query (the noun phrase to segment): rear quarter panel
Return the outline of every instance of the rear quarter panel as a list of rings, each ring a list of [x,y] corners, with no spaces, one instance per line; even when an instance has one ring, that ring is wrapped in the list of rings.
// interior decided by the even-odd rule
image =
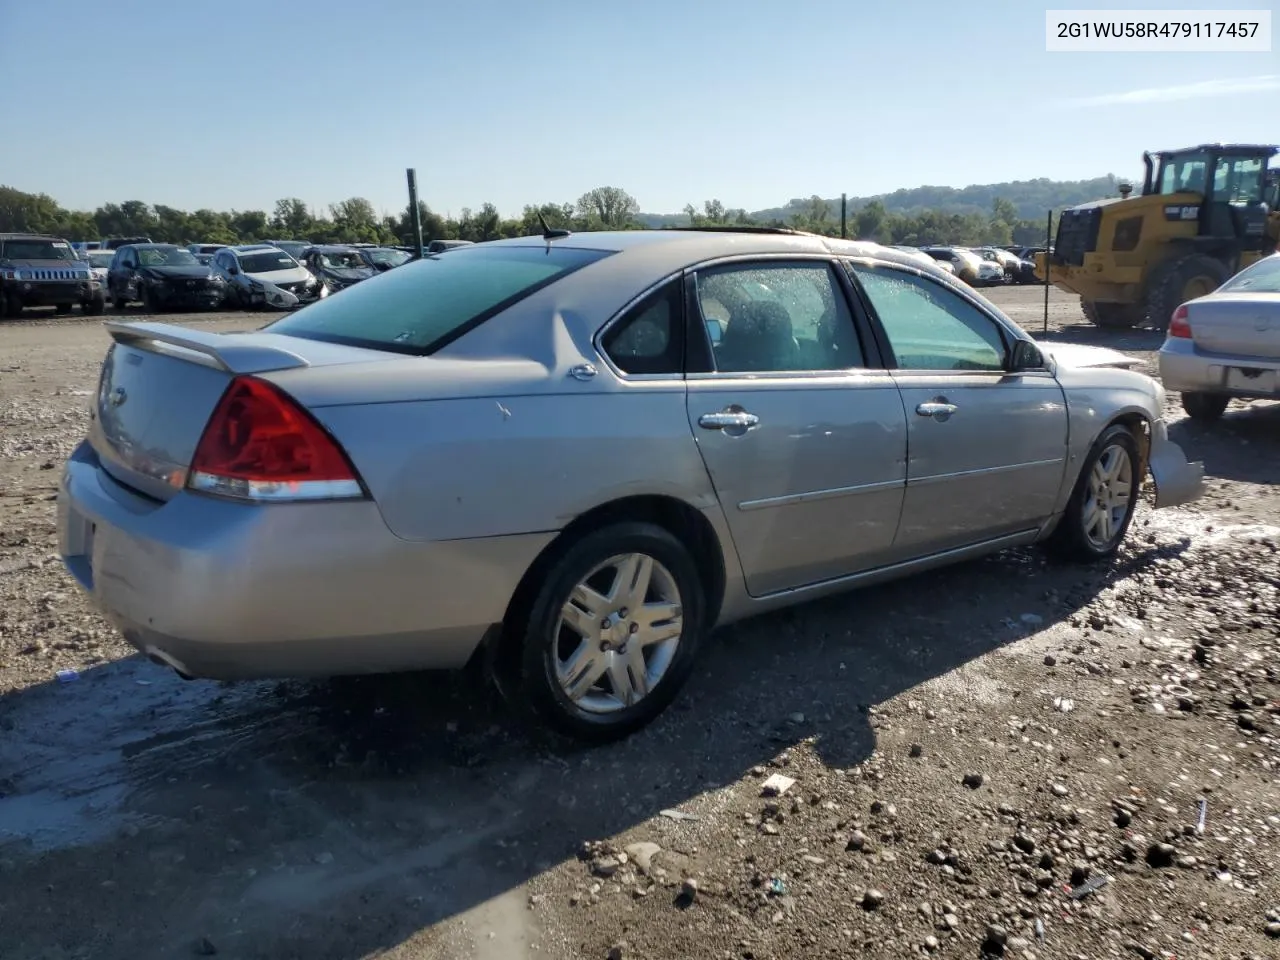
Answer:
[[[314,411],[350,454],[393,533],[408,540],[450,540],[559,530],[580,514],[605,503],[632,495],[668,495],[701,510],[714,506],[715,498],[687,421],[683,382],[622,383],[605,381],[596,389],[507,396],[485,396],[329,407]]]

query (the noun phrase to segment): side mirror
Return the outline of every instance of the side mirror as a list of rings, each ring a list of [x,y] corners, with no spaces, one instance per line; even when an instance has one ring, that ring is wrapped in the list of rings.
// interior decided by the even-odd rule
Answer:
[[[239,274],[239,268],[233,265],[227,268],[228,274],[233,276]]]
[[[1030,370],[1041,369],[1045,366],[1043,355],[1035,344],[1026,340],[1016,340],[1010,353],[1008,371],[1014,373]]]

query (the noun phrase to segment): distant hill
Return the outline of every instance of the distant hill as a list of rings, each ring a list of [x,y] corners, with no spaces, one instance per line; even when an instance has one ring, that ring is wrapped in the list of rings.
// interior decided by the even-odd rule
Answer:
[[[848,197],[848,207],[850,214],[877,198],[890,213],[915,214],[928,210],[943,213],[990,215],[995,198],[1004,198],[1016,206],[1020,217],[1029,220],[1042,220],[1047,210],[1057,210],[1092,200],[1117,195],[1118,178],[1108,175],[1080,181],[1056,181],[1045,178],[963,187],[925,186],[903,189],[873,197]],[[783,206],[748,212],[756,222],[788,221],[811,201],[807,198],[796,198]],[[639,220],[649,227],[689,225],[689,218],[685,213],[663,214],[640,213]],[[826,200],[834,216],[838,217],[840,197]],[[695,204],[700,210],[701,198]]]

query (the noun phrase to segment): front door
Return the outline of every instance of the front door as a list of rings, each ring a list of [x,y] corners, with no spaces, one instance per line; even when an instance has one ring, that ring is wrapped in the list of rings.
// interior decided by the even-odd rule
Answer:
[[[831,264],[825,259],[737,261],[704,269],[691,278],[692,321],[706,331],[711,372],[688,375],[688,420],[726,517],[751,595],[760,596],[846,575],[885,562],[893,544],[905,483],[906,424],[898,389],[887,371],[868,368],[845,294]]]
[[[1038,527],[1052,515],[1067,463],[1068,420],[1063,389],[1047,370],[1006,373],[1011,336],[999,323],[960,294],[915,272],[854,262],[852,269],[883,331],[894,360],[893,377],[900,389],[908,423],[908,478],[895,551],[906,556],[920,556]]]

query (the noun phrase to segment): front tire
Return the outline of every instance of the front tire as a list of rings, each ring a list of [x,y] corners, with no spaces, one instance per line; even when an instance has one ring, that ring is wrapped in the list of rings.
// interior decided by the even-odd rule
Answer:
[[[551,727],[576,740],[599,743],[624,738],[649,723],[672,702],[688,678],[705,628],[706,596],[696,563],[687,548],[667,530],[649,523],[625,522],[598,529],[571,543],[548,567],[525,615],[517,610],[510,627],[519,633],[518,697]]]
[[[105,300],[102,298],[96,298],[82,303],[82,310],[85,315],[96,316],[103,314],[105,307]]]
[[[1182,407],[1189,417],[1195,420],[1203,422],[1212,422],[1217,420],[1224,414],[1229,402],[1229,397],[1222,394],[1199,392],[1184,392],[1181,396]]]
[[[1046,545],[1050,552],[1063,559],[1085,562],[1094,562],[1108,558],[1117,551],[1126,534],[1136,507],[1141,483],[1140,462],[1137,440],[1127,427],[1117,424],[1109,427],[1098,437],[1086,458],[1065,512]]]
[[[142,292],[141,298],[145,311],[149,313],[154,314],[161,312],[161,307],[157,297],[153,290],[150,286],[144,286]]]

